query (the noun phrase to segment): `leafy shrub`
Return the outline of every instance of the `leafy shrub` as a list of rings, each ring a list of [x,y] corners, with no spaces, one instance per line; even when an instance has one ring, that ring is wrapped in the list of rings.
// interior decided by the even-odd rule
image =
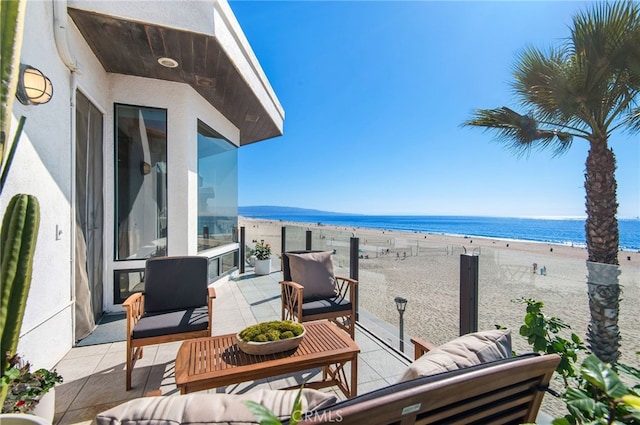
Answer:
[[[524,324],[520,327],[519,334],[525,337],[535,352],[550,353],[559,354],[562,360],[555,371],[563,378],[565,386],[568,384],[567,379],[571,378],[576,376],[575,362],[577,361],[577,352],[586,350],[585,345],[575,333],[571,333],[571,340],[564,339],[558,335],[561,330],[566,329],[571,329],[569,325],[559,318],[546,316],[542,311],[543,303],[535,300],[522,298],[514,301],[526,304],[526,314],[524,320]]]
[[[570,341],[558,336],[560,329],[571,329],[568,325],[560,319],[546,316],[542,311],[543,303],[530,299],[514,300],[527,305],[524,323],[519,332],[521,336],[525,337],[535,352],[560,355],[561,361],[556,371],[562,378],[564,385],[564,394],[552,394],[563,399],[569,413],[563,417],[554,419],[553,425],[602,424],[623,424],[640,425],[640,370],[623,364],[611,365],[603,362],[592,354],[586,357],[580,366],[576,364],[578,351],[586,351],[586,347],[577,335],[572,332]],[[624,373],[636,383],[629,388],[618,375],[618,371]]]

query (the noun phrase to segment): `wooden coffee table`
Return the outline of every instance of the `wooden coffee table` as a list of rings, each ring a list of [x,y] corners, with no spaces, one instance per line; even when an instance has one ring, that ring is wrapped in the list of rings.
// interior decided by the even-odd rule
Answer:
[[[357,357],[360,350],[356,343],[343,331],[328,321],[304,322],[306,334],[297,350],[267,355],[248,355],[241,351],[236,343],[235,334],[231,334],[187,340],[181,346],[176,357],[176,384],[182,394],[214,388],[322,367],[322,381],[305,383],[305,387],[320,388],[331,386],[338,386],[348,399],[357,395]],[[348,380],[345,365],[350,362],[350,376]]]

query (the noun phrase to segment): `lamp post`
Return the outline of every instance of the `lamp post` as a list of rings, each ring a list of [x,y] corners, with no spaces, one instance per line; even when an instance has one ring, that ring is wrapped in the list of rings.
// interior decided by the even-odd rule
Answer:
[[[399,313],[399,333],[400,333],[399,337],[400,343],[399,342],[400,351],[404,353],[404,336],[403,315],[406,308],[407,300],[406,298],[398,296],[394,300],[396,304],[397,309]]]

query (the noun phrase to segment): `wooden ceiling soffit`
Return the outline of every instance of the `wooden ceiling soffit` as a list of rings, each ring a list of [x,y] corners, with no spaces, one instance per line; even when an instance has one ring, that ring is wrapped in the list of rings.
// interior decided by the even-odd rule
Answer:
[[[220,45],[216,37],[137,21],[131,21],[121,18],[73,8],[68,8],[69,14],[90,47],[107,72],[176,82],[189,84],[215,108],[240,129],[241,145],[280,136],[282,133]],[[159,57],[168,57],[176,60],[180,65],[172,69],[161,66],[158,62]]]

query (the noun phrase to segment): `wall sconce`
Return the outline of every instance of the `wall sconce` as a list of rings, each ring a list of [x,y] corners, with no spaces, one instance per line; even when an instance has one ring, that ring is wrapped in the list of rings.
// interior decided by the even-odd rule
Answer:
[[[51,81],[39,70],[30,66],[31,65],[20,64],[20,70],[18,80],[18,84],[16,92],[16,97],[21,104],[28,105],[43,104],[48,102],[51,100],[53,93],[53,89]]]
[[[142,176],[150,174],[151,170],[151,165],[148,163],[144,161],[141,161],[140,164],[140,169]]]

